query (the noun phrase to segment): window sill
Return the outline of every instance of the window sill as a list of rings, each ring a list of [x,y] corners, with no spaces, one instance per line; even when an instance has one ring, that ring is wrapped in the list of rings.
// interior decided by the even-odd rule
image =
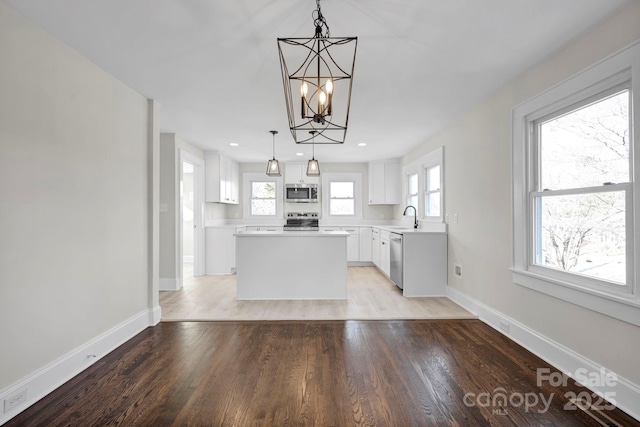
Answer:
[[[568,302],[629,323],[640,327],[640,305],[633,295],[627,298],[606,294],[590,289],[582,288],[567,282],[552,279],[542,275],[522,270],[515,268],[511,268],[514,283]]]

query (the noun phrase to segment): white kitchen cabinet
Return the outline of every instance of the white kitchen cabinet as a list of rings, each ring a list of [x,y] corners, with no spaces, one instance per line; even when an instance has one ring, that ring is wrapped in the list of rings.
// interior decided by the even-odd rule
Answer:
[[[390,232],[382,230],[380,232],[380,268],[388,277],[390,274]]]
[[[293,163],[287,162],[285,169],[285,184],[319,184],[319,177],[310,177],[306,175],[307,167],[307,163]]]
[[[384,160],[369,162],[368,168],[369,196],[369,205],[386,204],[400,204],[402,197],[401,174],[401,167],[399,159]]]
[[[211,202],[233,204],[239,204],[239,165],[235,162],[218,152],[210,151],[205,151],[205,198],[207,202]]]
[[[360,260],[359,235],[359,227],[342,227],[342,231],[345,231],[349,233],[347,240],[347,262],[355,262]]]
[[[372,262],[372,227],[359,227],[359,261],[364,262]]]
[[[378,228],[373,228],[371,232],[371,245],[372,261],[374,265],[380,268],[380,245],[381,247],[380,238],[380,232]]]

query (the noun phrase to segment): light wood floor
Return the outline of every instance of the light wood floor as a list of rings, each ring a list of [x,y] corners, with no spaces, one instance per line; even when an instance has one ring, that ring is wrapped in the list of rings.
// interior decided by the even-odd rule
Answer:
[[[236,301],[236,275],[191,277],[187,267],[182,291],[160,293],[160,304],[162,308],[162,321],[173,321],[196,320],[202,321],[221,320],[381,320],[408,319],[475,319],[475,316],[445,297],[419,298],[405,298],[399,289],[374,267],[348,267],[348,300],[261,301]]]

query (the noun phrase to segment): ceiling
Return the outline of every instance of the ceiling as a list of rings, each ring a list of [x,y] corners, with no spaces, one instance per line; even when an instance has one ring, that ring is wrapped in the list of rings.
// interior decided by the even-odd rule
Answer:
[[[240,162],[265,161],[271,156],[272,137],[267,131],[277,129],[276,157],[282,161],[310,158],[311,146],[296,146],[288,129],[276,39],[280,37],[308,37],[314,34],[311,14],[315,7],[315,0],[2,0],[139,92],[160,104],[159,121],[162,132],[171,132],[204,149],[217,149]],[[358,41],[349,124],[345,145],[316,145],[316,157],[321,161],[362,161],[401,156],[430,137],[510,81],[619,9],[628,0],[455,0],[321,0],[321,7],[333,36],[358,36]]]

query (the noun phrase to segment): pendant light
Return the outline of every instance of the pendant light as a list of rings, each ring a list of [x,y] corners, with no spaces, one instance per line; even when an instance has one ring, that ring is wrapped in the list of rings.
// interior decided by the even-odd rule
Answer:
[[[270,160],[268,162],[266,174],[269,176],[273,176],[277,177],[281,176],[280,165],[279,167],[279,162],[275,157],[275,135],[279,132],[275,130],[271,130],[270,132],[273,136],[273,158]]]
[[[318,161],[315,158],[315,134],[318,133],[314,130],[309,132],[312,137],[312,159],[308,161],[308,165],[306,174],[310,177],[320,177],[320,169]]]
[[[315,130],[318,144],[344,144],[348,124],[353,75],[357,43],[357,37],[331,37],[328,25],[321,11],[320,0],[316,0],[316,9],[312,14],[315,35],[310,38],[278,38],[278,48],[290,131],[296,143],[309,143],[311,139],[307,135],[306,131]]]

